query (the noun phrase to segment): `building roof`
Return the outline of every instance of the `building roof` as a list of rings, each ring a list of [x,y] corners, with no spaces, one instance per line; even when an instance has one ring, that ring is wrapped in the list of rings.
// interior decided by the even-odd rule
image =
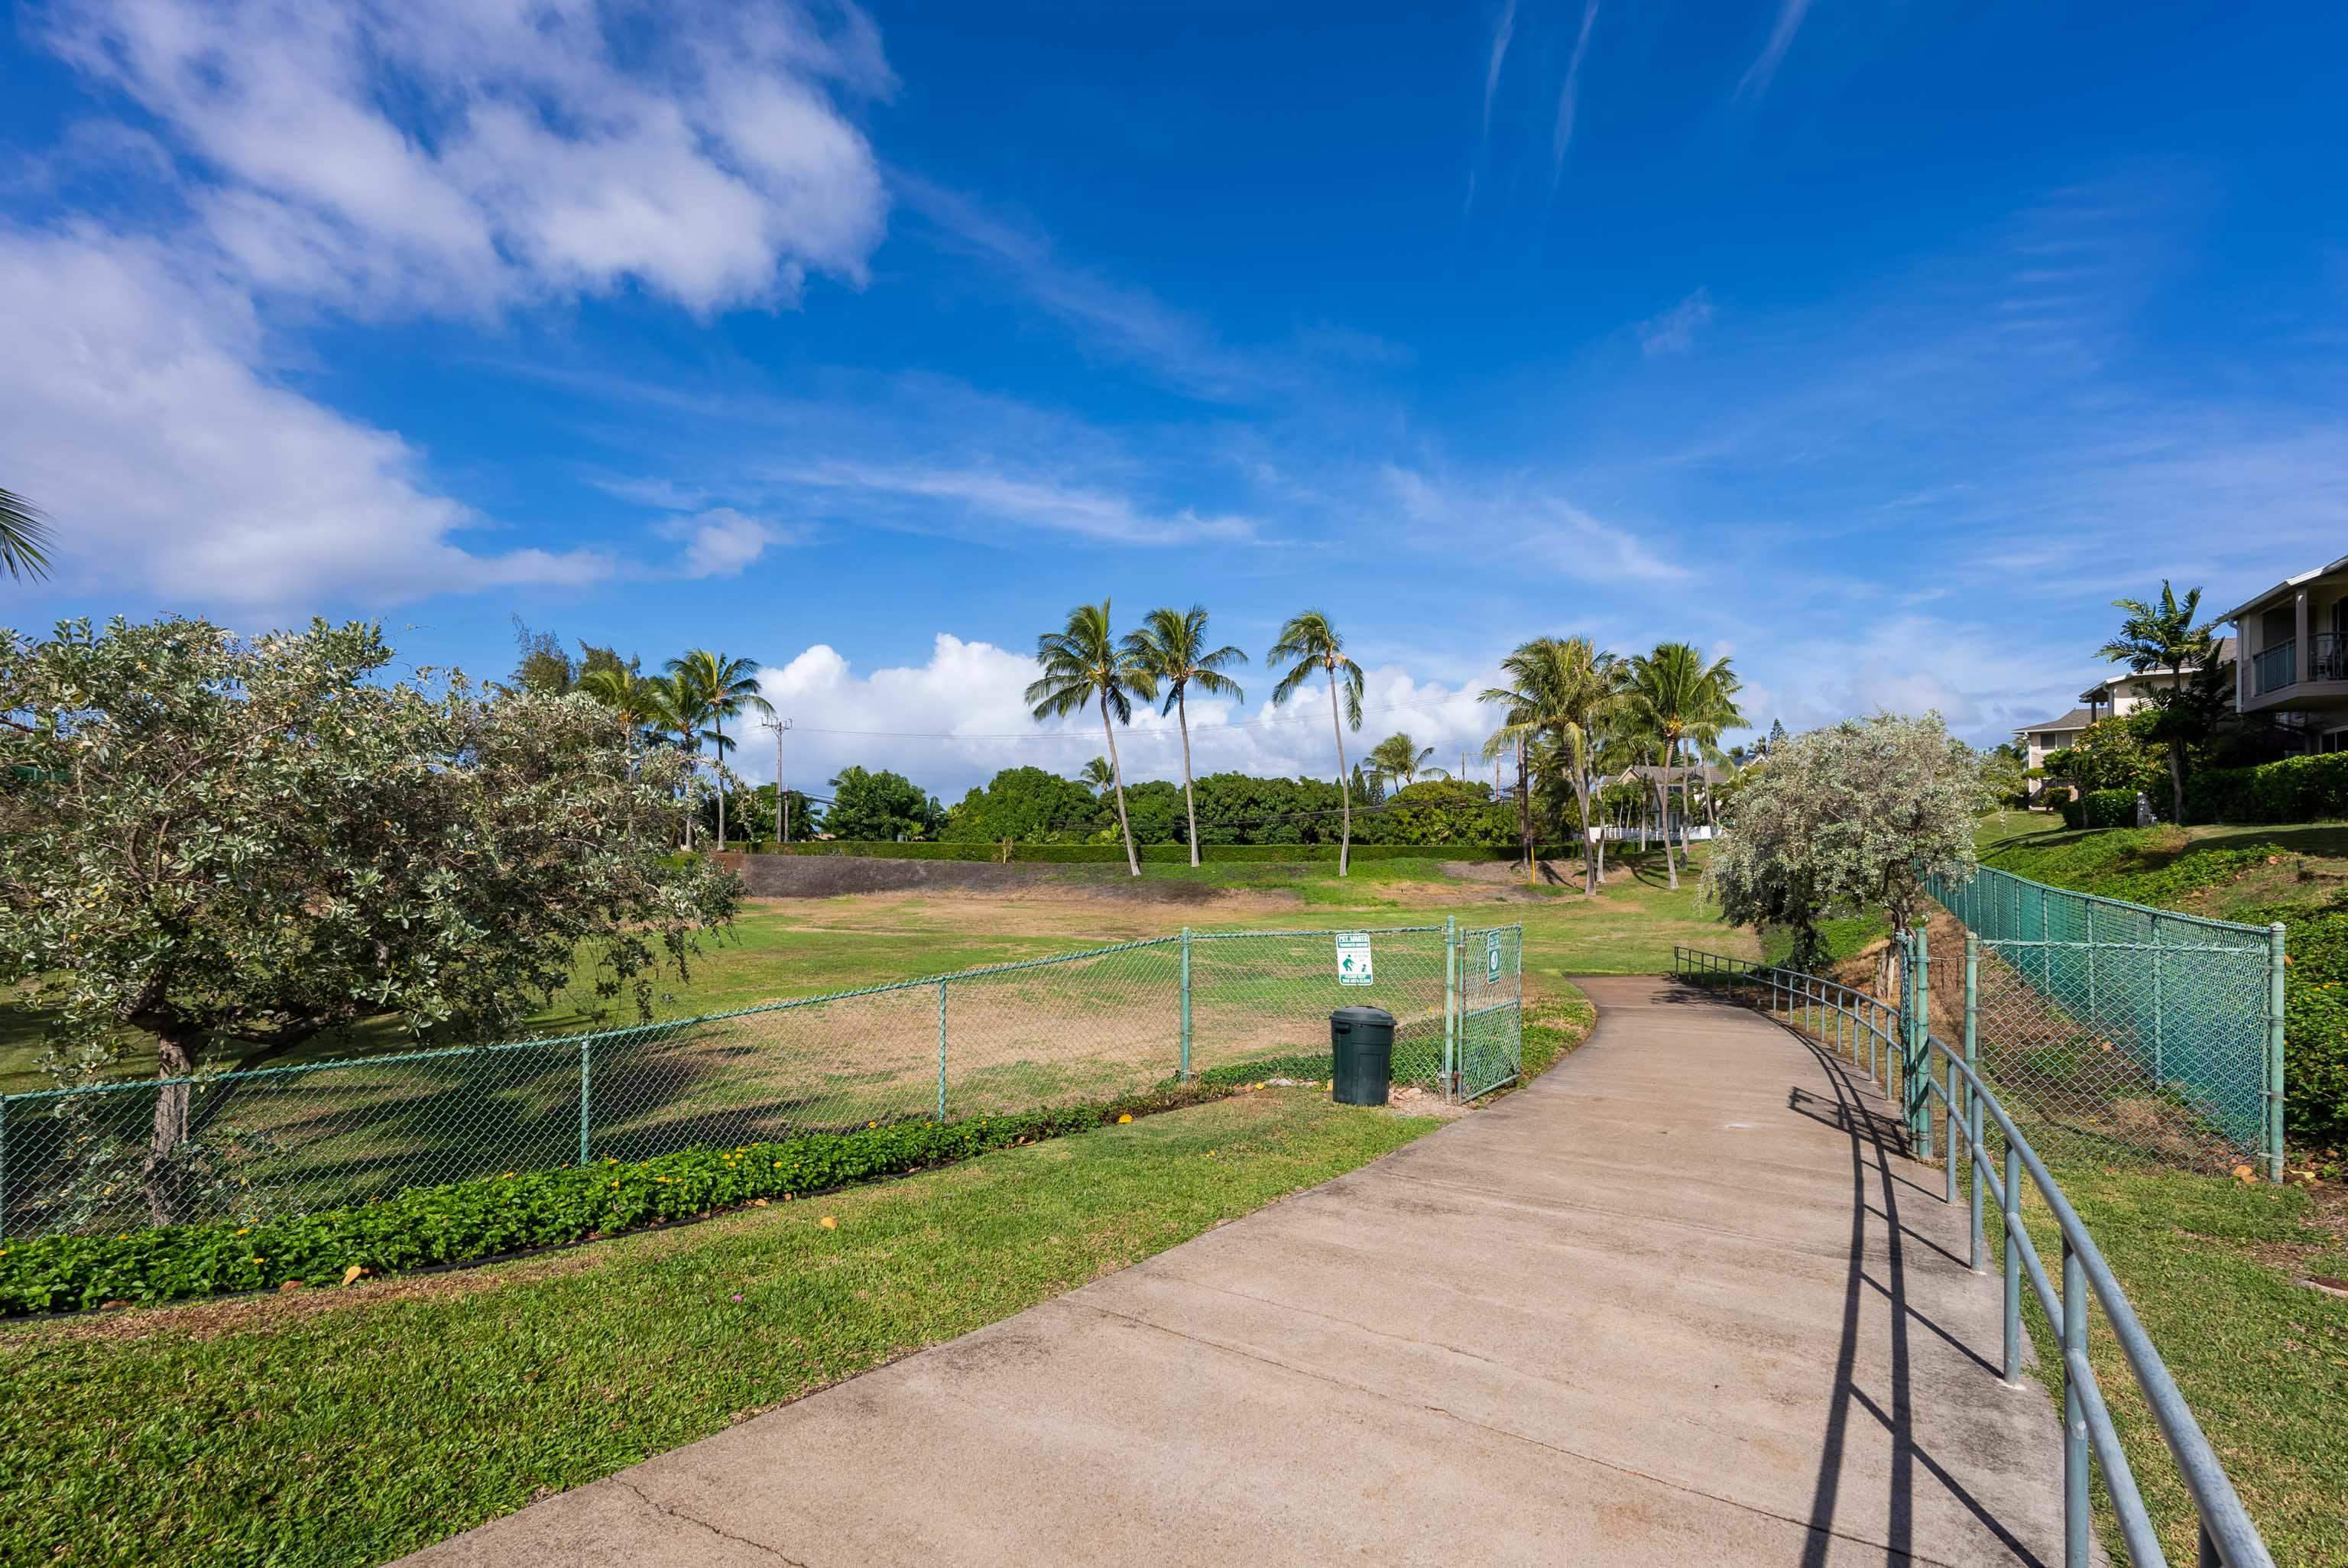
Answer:
[[[2257,594],[2218,617],[2221,620],[2238,620],[2243,614],[2278,594],[2293,589],[2311,580],[2348,569],[2348,557],[2343,557],[2321,567],[2288,579]]]
[[[2091,721],[2087,709],[2083,706],[2072,710],[2057,718],[2016,727],[2013,733],[2018,735],[2037,732],[2073,732],[2084,730]]]
[[[1724,783],[1734,776],[1734,770],[1709,764],[1702,765],[1684,764],[1669,770],[1668,784],[1682,785],[1691,783],[1708,785]],[[1666,771],[1661,764],[1631,764],[1614,776],[1617,783],[1634,777],[1650,784],[1663,777]]]
[[[2147,671],[2128,671],[2112,675],[2078,694],[2078,701],[2083,703],[2109,702],[2112,699],[2112,686],[2134,680],[2151,678],[2166,678],[2169,673],[2164,668]],[[2221,663],[2234,656],[2236,641],[2233,637],[2220,637],[2215,641],[2216,659]],[[2196,663],[2187,663],[2182,671],[2188,674],[2197,673],[2201,666]]]

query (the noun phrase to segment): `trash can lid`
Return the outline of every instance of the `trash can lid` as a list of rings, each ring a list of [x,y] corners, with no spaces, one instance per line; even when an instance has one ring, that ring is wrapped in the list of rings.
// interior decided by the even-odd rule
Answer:
[[[1381,1023],[1391,1026],[1395,1022],[1394,1015],[1386,1009],[1371,1006],[1354,1005],[1334,1009],[1330,1016],[1333,1022],[1361,1023]]]

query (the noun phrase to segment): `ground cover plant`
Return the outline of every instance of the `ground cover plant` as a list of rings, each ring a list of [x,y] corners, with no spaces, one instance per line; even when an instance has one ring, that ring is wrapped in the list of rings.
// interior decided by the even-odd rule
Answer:
[[[458,1274],[0,1328],[0,1372],[13,1391],[0,1416],[12,1507],[0,1562],[147,1564],[376,1563],[715,1431],[767,1408],[1015,1312],[1398,1147],[1436,1124],[1428,1120],[1331,1105],[1323,1092],[1272,1090],[989,1154],[919,1176]]]

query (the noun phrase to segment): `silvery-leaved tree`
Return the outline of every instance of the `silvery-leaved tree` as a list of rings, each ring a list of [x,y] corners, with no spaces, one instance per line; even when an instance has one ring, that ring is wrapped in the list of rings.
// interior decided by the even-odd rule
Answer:
[[[1813,968],[1824,956],[1818,927],[1823,920],[1880,908],[1900,933],[1917,926],[1924,912],[1924,879],[1932,873],[1961,879],[1975,870],[1974,818],[1991,804],[1975,753],[1950,734],[1938,712],[1917,718],[1885,713],[1849,721],[1772,744],[1766,767],[1738,791],[1734,822],[1715,845],[1704,876],[1704,890],[1734,925],[1786,925],[1795,935],[1794,968]]]
[[[0,629],[0,984],[26,983],[48,1022],[51,1068],[67,1081],[96,1075],[117,1052],[151,1049],[160,1078],[141,1182],[157,1224],[186,1217],[192,1074],[221,1066],[251,1066],[328,1031],[374,1019],[479,1040],[507,1034],[583,972],[603,999],[628,998],[645,1018],[663,971],[685,978],[700,935],[733,917],[740,884],[709,863],[667,864],[663,846],[697,801],[682,752],[635,754],[606,709],[587,696],[497,692],[452,671],[385,682],[392,653],[376,626],[355,623],[242,638],[198,619],[146,622],[64,622],[45,641]]]

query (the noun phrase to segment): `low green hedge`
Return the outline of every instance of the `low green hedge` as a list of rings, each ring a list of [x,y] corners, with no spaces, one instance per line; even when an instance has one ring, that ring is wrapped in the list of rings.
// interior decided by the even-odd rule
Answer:
[[[2294,757],[2250,767],[2214,770],[2197,774],[2188,782],[2188,806],[2194,820],[2230,824],[2295,823],[2348,816],[2348,753],[2331,753]]]
[[[995,862],[1003,859],[1003,846],[997,844],[831,841],[796,842],[785,846],[775,841],[761,841],[747,846],[752,853],[962,862]],[[1350,850],[1351,860],[1443,859],[1516,860],[1520,853],[1515,846],[1378,844],[1355,844]],[[1334,862],[1339,853],[1335,845],[1201,845],[1202,862],[1277,864]],[[1122,845],[1057,845],[1014,843],[1009,849],[1012,861],[1040,864],[1122,864],[1126,857]],[[1189,847],[1180,844],[1150,844],[1138,846],[1138,859],[1150,864],[1189,864]],[[1544,859],[1580,855],[1579,846],[1545,846],[1540,851]]]
[[[1222,1098],[1266,1073],[1259,1064],[1245,1081],[1212,1075],[1117,1100],[1055,1110],[943,1122],[913,1121],[726,1149],[693,1149],[641,1161],[523,1172],[401,1193],[371,1204],[243,1225],[224,1222],[155,1228],[110,1236],[54,1235],[0,1244],[0,1317],[276,1289],[294,1280],[306,1286],[335,1286],[355,1267],[374,1275],[478,1260],[525,1249],[579,1242],[765,1199],[794,1199],[1142,1115]]]

